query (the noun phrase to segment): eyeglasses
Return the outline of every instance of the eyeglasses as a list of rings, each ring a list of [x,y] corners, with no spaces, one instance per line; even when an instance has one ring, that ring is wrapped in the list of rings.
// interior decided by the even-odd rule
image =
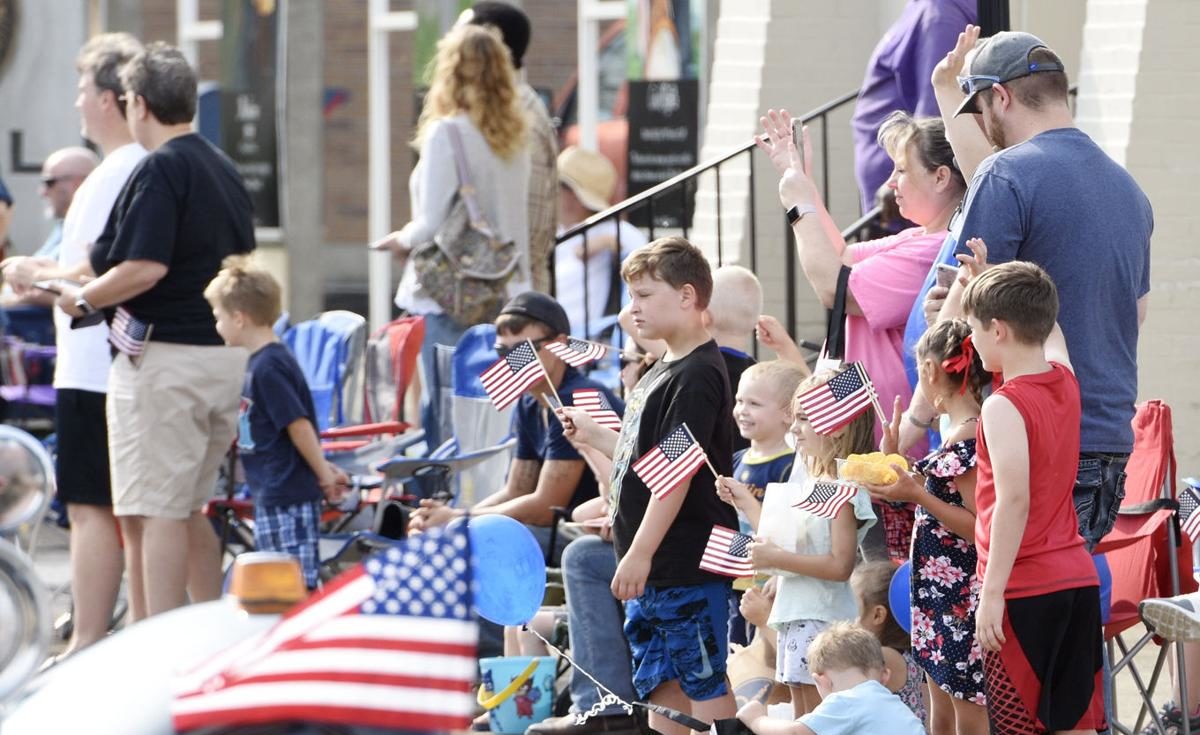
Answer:
[[[993,75],[977,75],[957,76],[957,81],[963,94],[970,95],[980,90],[1038,72],[1053,71],[1064,71],[1064,67],[1061,63],[1053,62],[1038,63],[1032,62],[1028,64],[1026,73],[1011,77],[1005,80]]]
[[[500,358],[505,358],[523,344],[525,344],[525,340],[511,345],[494,344],[493,348]],[[532,344],[535,351],[540,350],[542,346],[554,339],[553,337],[546,337],[534,340],[529,340]]]

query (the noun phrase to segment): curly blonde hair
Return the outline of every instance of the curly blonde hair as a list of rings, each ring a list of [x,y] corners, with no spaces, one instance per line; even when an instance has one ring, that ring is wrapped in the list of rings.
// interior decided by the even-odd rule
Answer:
[[[487,26],[463,25],[455,27],[438,42],[436,55],[431,65],[431,82],[418,123],[413,145],[419,149],[427,138],[434,123],[462,112],[466,113],[495,153],[503,159],[509,159],[525,146],[527,122],[519,104],[510,53],[496,29]]]

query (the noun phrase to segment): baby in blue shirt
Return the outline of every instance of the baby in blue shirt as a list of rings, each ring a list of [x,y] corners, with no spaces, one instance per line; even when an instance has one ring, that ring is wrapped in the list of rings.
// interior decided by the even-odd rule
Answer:
[[[881,645],[875,636],[859,626],[847,623],[835,623],[817,636],[808,649],[809,667],[822,700],[815,710],[793,721],[768,717],[764,705],[756,701],[749,702],[738,711],[737,718],[757,735],[924,735],[926,730],[901,699],[880,682],[887,678]]]

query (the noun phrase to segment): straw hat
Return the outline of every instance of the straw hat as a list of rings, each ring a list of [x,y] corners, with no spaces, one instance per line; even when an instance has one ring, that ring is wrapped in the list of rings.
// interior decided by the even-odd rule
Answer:
[[[612,163],[602,154],[574,146],[569,146],[560,153],[557,159],[557,169],[560,182],[570,188],[584,207],[596,212],[607,209],[616,185],[617,173]]]

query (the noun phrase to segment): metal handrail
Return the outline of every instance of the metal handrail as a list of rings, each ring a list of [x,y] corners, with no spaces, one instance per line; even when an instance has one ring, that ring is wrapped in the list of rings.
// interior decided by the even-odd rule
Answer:
[[[682,172],[671,178],[622,201],[604,210],[565,230],[555,240],[560,243],[604,221],[635,207],[664,192],[755,148],[756,144],[755,138],[721,156],[699,164]],[[859,90],[855,89],[831,100],[801,115],[799,119],[804,124],[824,116],[858,97]]]

